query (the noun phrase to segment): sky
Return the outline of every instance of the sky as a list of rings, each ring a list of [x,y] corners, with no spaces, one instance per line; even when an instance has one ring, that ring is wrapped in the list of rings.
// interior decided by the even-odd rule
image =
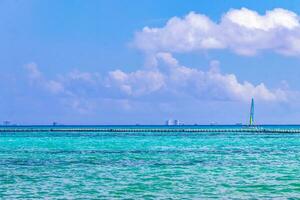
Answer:
[[[255,124],[300,124],[300,1],[267,1],[255,0],[233,1],[206,0],[172,1],[135,0],[128,1],[116,0],[72,0],[0,0],[0,121],[8,120],[15,124],[51,124],[55,121],[61,124],[163,124],[168,119],[177,119],[187,124],[205,124],[216,123],[223,124],[248,123],[251,98],[255,99]]]

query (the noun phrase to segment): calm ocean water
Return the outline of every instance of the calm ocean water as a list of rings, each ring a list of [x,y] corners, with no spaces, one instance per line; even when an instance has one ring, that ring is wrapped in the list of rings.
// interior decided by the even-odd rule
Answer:
[[[232,133],[94,133],[90,132],[68,133],[0,133],[0,199],[32,198],[43,199],[199,199],[217,198],[228,199],[265,199],[276,198],[280,199],[295,198],[300,198],[300,134],[292,134]],[[290,125],[283,128],[295,128]]]

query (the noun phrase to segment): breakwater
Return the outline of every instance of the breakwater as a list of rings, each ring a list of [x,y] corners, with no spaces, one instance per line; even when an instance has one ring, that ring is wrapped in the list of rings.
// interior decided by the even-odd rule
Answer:
[[[166,128],[84,128],[80,127],[82,128],[0,128],[0,132],[161,132],[189,132],[198,133],[196,132],[203,133],[214,132],[218,133],[225,132],[235,132],[240,133],[245,132],[245,133],[249,132],[256,133],[300,133],[300,128],[298,129],[266,128],[249,127],[241,128],[174,128],[170,127]]]

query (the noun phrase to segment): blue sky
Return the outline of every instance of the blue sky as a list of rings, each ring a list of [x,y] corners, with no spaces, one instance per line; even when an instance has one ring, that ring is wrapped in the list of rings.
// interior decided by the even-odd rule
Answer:
[[[0,121],[8,120],[18,124],[49,124],[55,121],[66,124],[161,124],[169,118],[178,119],[186,123],[206,124],[212,122],[217,122],[221,124],[247,122],[251,96],[256,100],[256,123],[300,123],[300,86],[298,81],[300,76],[300,50],[296,47],[300,38],[298,25],[300,13],[300,3],[296,1],[153,1],[42,1],[2,0],[0,4],[0,52],[1,72]],[[251,17],[255,18],[254,22],[248,21]]]

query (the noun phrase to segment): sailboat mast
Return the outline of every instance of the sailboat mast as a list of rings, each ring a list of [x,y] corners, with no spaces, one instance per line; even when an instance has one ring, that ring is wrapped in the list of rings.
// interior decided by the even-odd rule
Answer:
[[[250,126],[254,125],[254,99],[252,98],[251,102],[250,115],[250,119],[249,124]]]

